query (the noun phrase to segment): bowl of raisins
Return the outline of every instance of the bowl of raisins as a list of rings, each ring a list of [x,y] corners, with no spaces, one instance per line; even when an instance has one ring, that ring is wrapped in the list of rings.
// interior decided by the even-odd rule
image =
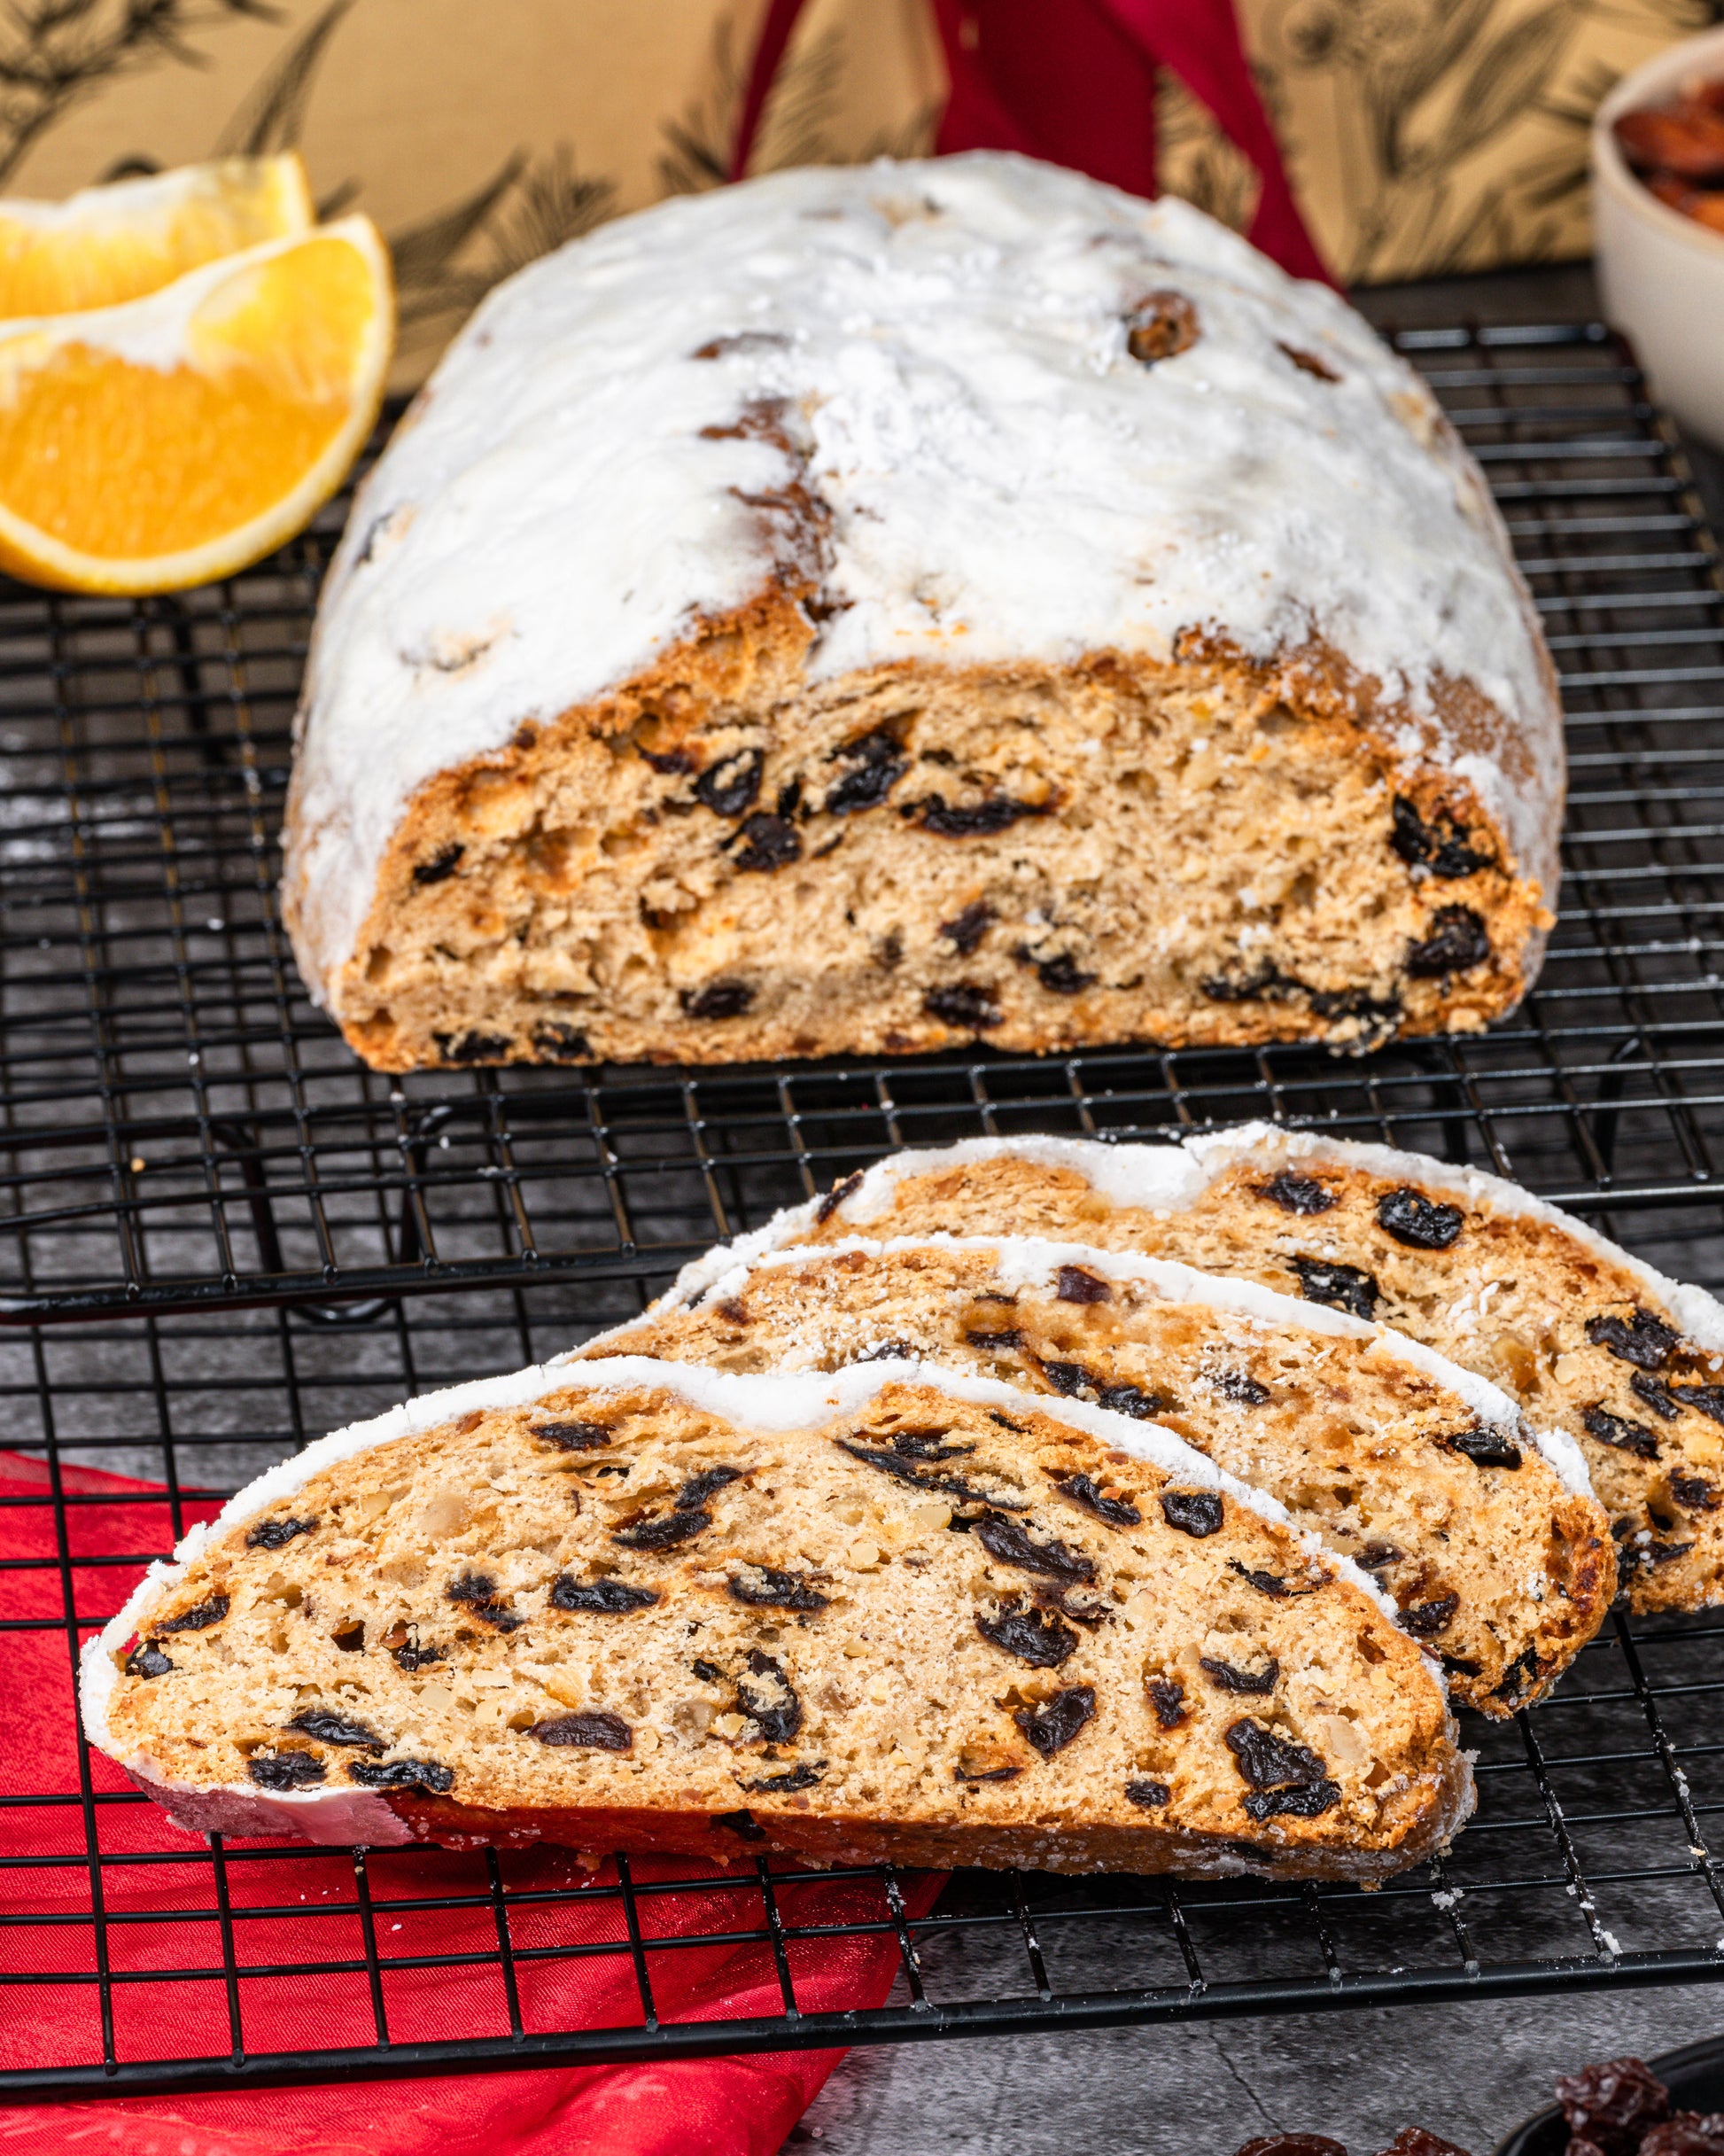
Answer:
[[[1596,262],[1606,318],[1630,338],[1659,398],[1684,426],[1716,446],[1724,447],[1724,27],[1679,42],[1626,76],[1601,103],[1592,128],[1592,198]]]
[[[1628,2057],[1589,2065],[1558,2079],[1557,2103],[1524,2121],[1499,2144],[1494,2156],[1724,2156],[1724,2038],[1707,2039],[1645,2061]]]

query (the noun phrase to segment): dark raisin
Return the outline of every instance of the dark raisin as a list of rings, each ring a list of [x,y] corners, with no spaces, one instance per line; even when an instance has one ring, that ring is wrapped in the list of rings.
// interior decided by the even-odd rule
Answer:
[[[1200,1665],[1219,1689],[1231,1693],[1245,1695],[1268,1696],[1273,1693],[1279,1676],[1279,1662],[1272,1656],[1261,1671],[1248,1671],[1223,1660],[1200,1656]]]
[[[1019,1501],[982,1491],[958,1475],[926,1470],[897,1452],[862,1445],[849,1440],[840,1439],[835,1441],[848,1455],[899,1481],[922,1491],[946,1494],[964,1502],[1019,1509]],[[960,1523],[967,1529],[969,1522]]]
[[[1482,1665],[1475,1660],[1446,1653],[1440,1653],[1439,1659],[1445,1672],[1453,1677],[1478,1677],[1482,1672]]]
[[[1335,992],[1308,990],[1309,1004],[1314,1015],[1325,1019],[1359,1017],[1371,1021],[1371,1029],[1359,1037],[1369,1045],[1378,1045],[1397,1024],[1403,1012],[1399,998],[1378,999],[1362,987]]]
[[[1006,797],[995,797],[974,805],[948,806],[943,796],[936,794],[915,805],[921,812],[921,828],[936,835],[951,837],[996,835],[1020,820],[1045,813],[1045,809]]]
[[[731,981],[716,981],[695,992],[680,992],[680,1001],[685,1016],[696,1020],[717,1021],[739,1017],[747,1014],[754,1000],[754,989],[747,984]]]
[[[695,768],[694,759],[687,749],[680,747],[662,753],[655,752],[638,745],[639,752],[653,770],[662,775],[675,775],[691,774]]]
[[[1043,1362],[1043,1373],[1061,1396],[1091,1398],[1105,1409],[1141,1420],[1151,1419],[1168,1405],[1161,1397],[1131,1383],[1107,1383],[1079,1364],[1057,1360]]]
[[[1024,1771],[1020,1765],[1004,1765],[988,1769],[967,1769],[960,1763],[953,1768],[953,1779],[967,1785],[1010,1781]]]
[[[612,1615],[625,1614],[656,1605],[661,1598],[656,1592],[608,1577],[580,1582],[565,1574],[555,1579],[549,1593],[550,1606],[566,1612]]]
[[[612,1533],[610,1539],[619,1546],[641,1552],[656,1552],[680,1546],[696,1538],[713,1524],[711,1513],[702,1507],[680,1509],[639,1521]]]
[[[919,1353],[913,1343],[902,1339],[893,1339],[881,1343],[866,1353],[856,1358],[857,1362],[863,1364],[891,1360],[915,1360]]]
[[[470,1605],[485,1602],[495,1599],[496,1583],[492,1576],[478,1572],[470,1572],[454,1577],[446,1585],[445,1596],[447,1600],[461,1605]]]
[[[557,1062],[586,1062],[594,1060],[592,1048],[586,1035],[578,1028],[562,1022],[547,1021],[535,1024],[531,1039],[541,1060]]]
[[[1458,1611],[1459,1594],[1452,1592],[1401,1609],[1398,1618],[1399,1627],[1410,1635],[1420,1638],[1433,1637],[1447,1629]]]
[[[1657,1436],[1642,1423],[1611,1415],[1600,1405],[1591,1405],[1581,1409],[1580,1417],[1588,1434],[1599,1443],[1646,1460],[1653,1460],[1659,1455]]]
[[[1662,1419],[1667,1420],[1678,1419],[1681,1412],[1681,1405],[1666,1387],[1655,1378],[1637,1370],[1630,1378],[1630,1390]]]
[[[1007,1352],[1021,1349],[1024,1343],[1021,1330],[1012,1328],[997,1331],[967,1331],[966,1339],[968,1345],[982,1352]]]
[[[1242,1371],[1223,1371],[1215,1374],[1211,1381],[1214,1389],[1227,1399],[1244,1405],[1255,1406],[1266,1404],[1271,1397],[1270,1390]]]
[[[1375,1214],[1379,1226],[1397,1241],[1407,1247],[1428,1250],[1447,1249],[1456,1241],[1465,1223],[1462,1210],[1431,1199],[1410,1187],[1402,1187],[1378,1199]]]
[[[1043,961],[1032,961],[1024,950],[1018,953],[1021,962],[1034,963],[1040,985],[1048,992],[1064,995],[1076,995],[1096,982],[1097,975],[1081,970],[1071,953],[1060,953]]]
[[[611,1444],[613,1432],[607,1426],[585,1420],[559,1420],[531,1426],[528,1434],[536,1440],[545,1443],[563,1452],[583,1452],[606,1448]]]
[[[773,805],[773,813],[777,817],[787,820],[795,817],[802,806],[802,789],[800,780],[794,780],[780,787]]]
[[[1645,2134],[1669,2117],[1671,2108],[1667,2090],[1640,2058],[1626,2057],[1586,2066],[1556,2082],[1556,2095],[1572,2132],[1596,2144],[1610,2156],[1633,2156]]]
[[[1320,2135],[1289,2132],[1260,2137],[1243,2144],[1235,2156],[1347,2156],[1344,2144]],[[1251,1859],[1267,1859],[1277,1853],[1270,1850],[1258,1850],[1249,1844],[1236,1845]]]
[[[728,1579],[728,1594],[739,1603],[752,1606],[778,1607],[796,1611],[814,1612],[828,1607],[831,1599],[815,1590],[803,1575],[761,1566],[748,1566]]]
[[[443,1763],[429,1760],[408,1758],[384,1762],[350,1761],[346,1770],[350,1779],[371,1788],[415,1789],[430,1794],[446,1794],[454,1786],[454,1772]]]
[[[1470,1459],[1478,1466],[1517,1469],[1522,1465],[1522,1455],[1518,1446],[1500,1432],[1479,1427],[1468,1430],[1442,1436],[1435,1442]]]
[[[1724,1424],[1724,1386],[1712,1385],[1686,1385],[1675,1389],[1672,1396],[1684,1406],[1692,1407],[1719,1423]]]
[[[734,866],[741,871],[772,873],[800,859],[803,842],[792,824],[783,817],[757,812],[747,817],[739,829],[740,845],[734,856]]]
[[[378,1752],[385,1748],[383,1740],[369,1727],[330,1710],[314,1708],[301,1710],[283,1726],[322,1743]]]
[[[455,874],[463,855],[464,847],[459,843],[448,846],[427,861],[416,864],[413,871],[414,882],[422,886],[435,885]]]
[[[435,1645],[424,1646],[406,1645],[393,1650],[392,1658],[402,1671],[411,1673],[433,1665],[447,1659],[447,1650]]]
[[[1059,1266],[1056,1276],[1056,1296],[1059,1300],[1082,1305],[1103,1304],[1111,1300],[1112,1289],[1107,1281],[1084,1267],[1068,1265]]]
[[[1219,1493],[1207,1491],[1171,1491],[1162,1493],[1159,1503],[1167,1525],[1195,1538],[1204,1538],[1218,1531],[1223,1524],[1224,1503]]]
[[[216,1595],[167,1621],[158,1623],[153,1627],[152,1638],[204,1630],[221,1622],[228,1615],[230,1605],[229,1597],[224,1593]]]
[[[282,1753],[258,1753],[247,1761],[247,1775],[253,1783],[268,1791],[285,1792],[317,1786],[324,1781],[326,1771],[322,1760],[303,1750]]]
[[[764,751],[756,749],[733,753],[703,773],[693,789],[697,800],[717,814],[727,818],[739,817],[751,807],[758,794],[765,764]]]
[[[992,907],[984,901],[975,901],[949,922],[940,924],[937,932],[953,944],[959,954],[968,956],[977,948],[996,917]]]
[[[710,1661],[697,1657],[690,1665],[695,1675],[709,1684],[722,1681],[724,1672]]]
[[[1224,1741],[1234,1755],[1241,1777],[1255,1790],[1274,1790],[1290,1786],[1316,1787],[1323,1783],[1326,1775],[1326,1764],[1313,1749],[1277,1736],[1269,1726],[1247,1717],[1236,1722],[1224,1732]]]
[[[1405,1553],[1394,1545],[1379,1541],[1371,1541],[1362,1553],[1358,1561],[1365,1569],[1373,1570],[1402,1561]]]
[[[1325,1583],[1320,1578],[1308,1578],[1301,1581],[1294,1581],[1265,1570],[1250,1568],[1236,1559],[1229,1559],[1229,1568],[1257,1591],[1272,1599],[1280,1599],[1294,1598],[1316,1592]]]
[[[1641,1568],[1650,1569],[1676,1561],[1690,1553],[1694,1546],[1692,1541],[1678,1543],[1653,1541],[1635,1546],[1631,1555]]]
[[[246,1535],[246,1547],[252,1548],[279,1549],[299,1536],[313,1531],[319,1523],[315,1517],[300,1518],[290,1516],[262,1522]]]
[[[833,752],[833,758],[859,759],[828,791],[822,805],[827,813],[844,816],[881,806],[909,766],[907,759],[897,753],[898,745],[890,735],[878,731]]]
[[[605,1711],[587,1710],[552,1717],[532,1724],[528,1733],[542,1744],[552,1747],[596,1749],[615,1752],[631,1751],[633,1735],[630,1727],[621,1717]]]
[[[1662,1369],[1681,1335],[1650,1311],[1636,1311],[1630,1318],[1588,1318],[1586,1321],[1586,1338],[1596,1348],[1608,1348],[1621,1363],[1633,1363],[1642,1369]]]
[[[1680,2111],[1652,2129],[1641,2141],[1639,2156],[1724,2156],[1724,2114],[1702,2114]]]
[[[755,1822],[750,1812],[745,1808],[726,1813],[713,1815],[713,1825],[726,1828],[745,1842],[758,1842],[766,1840],[766,1831]]]
[[[1716,1488],[1702,1477],[1673,1474],[1667,1479],[1672,1501],[1683,1509],[1692,1511],[1709,1511],[1717,1507],[1720,1500]]]
[[[692,1510],[704,1506],[711,1498],[726,1488],[744,1478],[742,1470],[725,1466],[718,1466],[701,1470],[683,1482],[673,1502],[676,1510]]]
[[[930,990],[923,997],[924,1014],[952,1027],[975,1031],[985,1031],[1001,1024],[1003,1014],[990,991],[979,985],[960,983]]]
[[[1050,1611],[1026,1607],[1015,1598],[1003,1604],[996,1615],[977,1613],[975,1620],[977,1631],[997,1647],[1033,1667],[1054,1668],[1062,1664],[1078,1646],[1078,1635]]]
[[[1540,1664],[1535,1648],[1529,1646],[1506,1665],[1502,1677],[1493,1690],[1493,1697],[1511,1701],[1537,1684],[1540,1674]]]
[[[128,1675],[146,1679],[158,1677],[173,1670],[176,1666],[159,1648],[147,1641],[140,1641],[127,1656],[123,1669]]]
[[[749,1652],[746,1672],[736,1679],[736,1709],[755,1724],[759,1738],[769,1744],[788,1744],[802,1726],[803,1712],[796,1693],[778,1661],[757,1649]]]
[[[1044,1758],[1052,1756],[1072,1742],[1095,1714],[1095,1691],[1091,1685],[1063,1688],[1038,1708],[1018,1708],[1012,1717],[1025,1740]]]
[[[1340,1801],[1340,1785],[1328,1779],[1309,1786],[1247,1794],[1243,1804],[1247,1815],[1259,1823],[1277,1816],[1308,1817],[1320,1816]]]
[[[788,1794],[815,1786],[823,1778],[827,1763],[824,1759],[817,1762],[798,1763],[780,1773],[768,1775],[754,1780],[742,1782],[741,1786],[750,1793],[771,1794]]]
[[[1162,1808],[1170,1802],[1171,1791],[1169,1784],[1147,1779],[1132,1779],[1124,1784],[1124,1792],[1127,1801],[1136,1808],[1147,1810]]]
[[[452,1033],[434,1032],[433,1038],[443,1062],[450,1065],[462,1065],[498,1061],[507,1056],[512,1045],[510,1036],[474,1030],[458,1037]]]
[[[1495,865],[1495,857],[1468,846],[1470,830],[1442,812],[1439,812],[1441,827],[1425,822],[1411,801],[1397,795],[1393,803],[1392,847],[1410,868],[1422,868],[1442,879],[1457,880]]]
[[[1093,1560],[1054,1537],[1037,1543],[1020,1522],[989,1513],[975,1522],[974,1532],[991,1556],[998,1561],[1030,1574],[1065,1579],[1092,1579],[1096,1568]]]
[[[1064,1494],[1110,1526],[1122,1528],[1140,1524],[1143,1515],[1138,1507],[1128,1501],[1105,1497],[1092,1478],[1082,1473],[1076,1473],[1057,1482],[1055,1486]]]
[[[1147,366],[1175,357],[1192,347],[1199,339],[1200,331],[1197,310],[1188,297],[1170,290],[1157,290],[1135,305],[1127,320],[1127,349],[1132,358]]]
[[[1164,1678],[1145,1679],[1145,1692],[1161,1727],[1166,1731],[1180,1727],[1187,1718],[1183,1685],[1174,1680]]]
[[[1492,953],[1485,922],[1472,908],[1457,906],[1440,908],[1433,917],[1432,932],[1409,946],[1405,961],[1406,971],[1416,978],[1436,977],[1469,970],[1487,960]]]
[[[1255,1195],[1277,1204],[1283,1210],[1293,1216],[1308,1217],[1327,1211],[1339,1203],[1339,1195],[1316,1179],[1285,1171],[1265,1184],[1255,1187]]]
[[[901,1458],[936,1462],[972,1454],[976,1448],[971,1444],[951,1444],[947,1442],[952,1434],[949,1428],[902,1430],[894,1434],[891,1440],[892,1449]]]
[[[864,1177],[861,1171],[857,1171],[842,1179],[820,1199],[815,1216],[817,1223],[824,1225],[847,1199],[861,1186]]]
[[[1337,1263],[1295,1256],[1286,1261],[1300,1280],[1303,1298],[1340,1309],[1368,1321],[1372,1319],[1380,1293],[1375,1276],[1364,1270]]]

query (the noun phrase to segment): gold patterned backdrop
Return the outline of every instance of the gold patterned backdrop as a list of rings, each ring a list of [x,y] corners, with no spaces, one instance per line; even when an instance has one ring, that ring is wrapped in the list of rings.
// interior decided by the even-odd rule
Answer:
[[[369,210],[392,243],[403,303],[402,381],[414,380],[491,283],[618,211],[721,182],[764,0],[0,0],[0,189],[51,198],[97,179],[239,149],[300,148],[323,207]],[[1627,67],[1719,15],[1719,0],[1239,0],[1247,43],[1302,206],[1325,255],[1346,280],[1367,282],[1584,253],[1586,126],[1596,102]],[[926,0],[811,0],[768,106],[753,168],[918,152],[931,144],[945,85]],[[1240,226],[1249,219],[1255,179],[1197,105],[1170,80],[1162,86],[1160,157],[1164,183]]]

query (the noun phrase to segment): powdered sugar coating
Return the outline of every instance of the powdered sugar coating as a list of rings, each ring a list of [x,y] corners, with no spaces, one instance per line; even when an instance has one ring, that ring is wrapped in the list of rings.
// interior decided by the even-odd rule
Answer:
[[[1554,810],[1562,785],[1561,728],[1529,608],[1484,483],[1417,378],[1331,290],[1290,278],[1233,235],[1177,198],[1149,204],[1059,168],[986,152],[947,160],[789,171],[625,218],[536,263],[493,292],[456,341],[367,484],[327,582],[306,683],[291,872],[302,900],[299,956],[315,992],[352,952],[384,847],[416,788],[439,771],[501,749],[522,721],[549,719],[628,681],[708,617],[745,603],[772,580],[773,534],[744,499],[804,480],[830,510],[829,614],[808,662],[821,681],[890,662],[1071,661],[1099,650],[1168,657],[1184,631],[1211,630],[1265,661],[1323,640],[1394,712],[1397,753],[1466,779],[1508,835],[1519,868],[1555,895]],[[1150,292],[1171,287],[1195,305],[1201,332],[1192,348],[1147,367],[1129,354],[1127,316]],[[1487,704],[1483,740],[1458,744],[1435,720],[1432,691],[1442,681],[1473,683]],[[796,453],[735,430],[739,413],[767,399],[788,410]]]
[[[323,1842],[405,1843],[414,1837],[381,1796],[342,1790],[264,1794],[244,1784],[194,1788],[158,1773],[147,1756],[125,1757],[109,1731],[108,1716],[121,1648],[213,1539],[291,1498],[314,1475],[380,1444],[432,1429],[476,1409],[522,1406],[554,1392],[583,1389],[598,1398],[645,1386],[660,1387],[736,1428],[778,1431],[821,1427],[835,1416],[858,1410],[889,1383],[930,1386],[956,1398],[1020,1414],[1038,1414],[1083,1429],[1120,1452],[1147,1461],[1187,1485],[1215,1490],[1285,1530],[1308,1554],[1363,1593],[1394,1623],[1399,1612],[1375,1580],[1349,1560],[1327,1550],[1273,1498],[1239,1483],[1167,1428],[1081,1402],[1033,1397],[997,1381],[910,1360],[884,1360],[832,1373],[738,1374],[633,1355],[578,1364],[564,1357],[509,1374],[430,1394],[322,1438],[260,1477],[229,1500],[214,1522],[191,1529],[168,1563],[154,1562],[116,1616],[82,1649],[80,1690],[83,1729],[91,1744],[113,1759],[179,1824],[196,1833],[289,1833]],[[1446,1701],[1448,1690],[1440,1667],[1426,1655],[1420,1665]]]

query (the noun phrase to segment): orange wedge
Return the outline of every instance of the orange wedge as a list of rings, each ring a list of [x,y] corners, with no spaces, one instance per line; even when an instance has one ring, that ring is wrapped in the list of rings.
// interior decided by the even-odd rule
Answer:
[[[236,158],[86,189],[58,203],[0,198],[0,318],[43,316],[119,304],[153,292],[206,262],[275,238],[307,232],[315,221],[307,176],[297,154]]]
[[[209,262],[148,297],[104,309],[0,325],[0,569],[30,582],[83,591],[135,595],[183,588],[229,574],[262,557],[302,528],[343,479],[376,418],[393,342],[393,298],[387,250],[369,219],[356,216]]]

